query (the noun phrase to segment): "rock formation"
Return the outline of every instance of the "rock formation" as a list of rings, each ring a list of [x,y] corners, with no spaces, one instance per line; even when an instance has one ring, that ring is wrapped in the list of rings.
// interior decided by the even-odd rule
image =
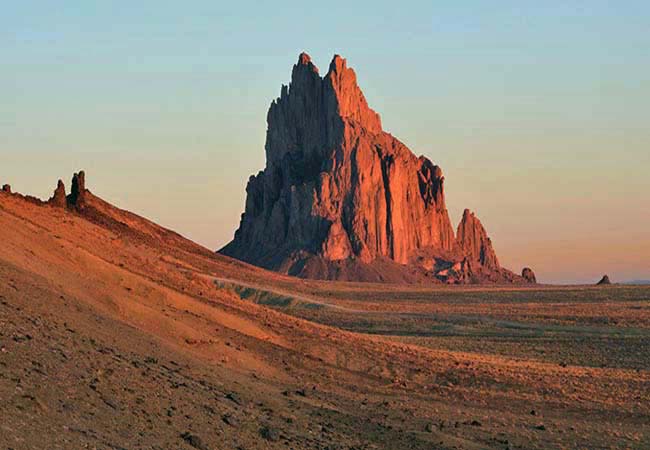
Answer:
[[[534,273],[531,268],[527,267],[526,267],[522,269],[522,277],[528,282],[533,284],[537,283],[535,274]]]
[[[426,278],[448,282],[466,282],[472,273],[503,272],[481,222],[467,210],[463,216],[456,239],[445,205],[443,170],[423,156],[418,157],[396,138],[383,131],[379,115],[369,107],[357,81],[355,73],[340,56],[335,55],[324,78],[308,55],[303,52],[293,68],[290,86],[282,86],[280,97],[271,104],[267,117],[266,168],[248,180],[245,210],[234,239],[220,252],[260,266],[299,276],[373,281],[410,280],[415,272]],[[518,277],[508,271],[508,281]]]
[[[4,184],[2,187],[2,191],[6,193],[12,193],[11,186],[8,184]]]
[[[62,180],[58,180],[57,186],[54,192],[52,197],[47,202],[53,206],[60,207],[66,207],[67,203],[65,188],[64,184]]]
[[[76,208],[81,208],[84,206],[86,193],[85,182],[85,174],[84,170],[74,174],[72,179],[71,186],[71,190],[70,194],[66,198],[66,202],[69,207]]]
[[[610,285],[611,283],[610,279],[609,279],[608,275],[605,274],[597,283],[597,285]]]
[[[460,251],[472,261],[478,262],[478,264],[488,269],[500,269],[498,260],[492,246],[492,243],[479,219],[475,215],[467,209],[465,209],[457,230],[456,240]]]

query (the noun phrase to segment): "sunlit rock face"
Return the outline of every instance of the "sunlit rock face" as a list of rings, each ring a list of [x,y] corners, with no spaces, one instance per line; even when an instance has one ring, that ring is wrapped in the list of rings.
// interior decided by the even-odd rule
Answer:
[[[442,281],[436,274],[448,262],[459,263],[467,259],[465,265],[500,270],[498,262],[484,228],[474,216],[462,219],[457,241],[445,206],[444,177],[441,168],[422,156],[418,157],[396,138],[383,131],[379,115],[370,108],[357,82],[356,74],[339,55],[335,55],[326,74],[322,77],[308,55],[302,52],[293,68],[290,86],[282,86],[280,97],[271,104],[267,115],[266,168],[248,180],[245,211],[234,239],[220,252],[260,266],[303,277],[373,281]],[[443,277],[445,282],[462,282],[469,277],[466,269],[464,274]]]

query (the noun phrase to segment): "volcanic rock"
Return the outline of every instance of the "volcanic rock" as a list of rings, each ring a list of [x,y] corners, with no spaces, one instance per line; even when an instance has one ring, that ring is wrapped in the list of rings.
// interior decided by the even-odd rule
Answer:
[[[302,52],[293,68],[290,86],[282,86],[279,98],[272,102],[267,117],[266,168],[248,180],[245,210],[234,239],[219,252],[259,266],[302,277],[370,281],[393,281],[440,280],[435,273],[468,259],[464,266],[474,265],[489,271],[501,270],[490,241],[480,221],[472,214],[464,215],[457,240],[445,205],[443,170],[424,156],[418,157],[396,138],[383,131],[379,115],[370,108],[358,84],[356,75],[343,58],[336,54],[323,78],[308,55]],[[453,271],[453,279],[459,281],[458,271]]]
[[[607,285],[611,284],[611,282],[608,276],[608,275],[605,274],[597,283],[597,285]]]
[[[497,257],[493,249],[491,240],[488,236],[481,222],[469,209],[465,209],[457,231],[457,244],[462,253],[468,257],[471,261],[475,261],[484,267],[490,269],[499,269],[500,267]]]
[[[52,197],[48,201],[48,203],[54,206],[59,207],[65,207],[67,203],[65,188],[64,184],[62,180],[58,180],[57,187],[54,192]]]
[[[11,193],[11,186],[8,184],[4,184],[2,187],[2,191],[6,193]]]
[[[84,206],[86,193],[87,191],[85,187],[85,174],[84,170],[74,174],[72,180],[71,187],[71,191],[67,198],[67,205],[74,208],[80,208]]]
[[[527,282],[532,283],[536,283],[536,277],[533,271],[528,267],[526,267],[522,269],[522,276]]]

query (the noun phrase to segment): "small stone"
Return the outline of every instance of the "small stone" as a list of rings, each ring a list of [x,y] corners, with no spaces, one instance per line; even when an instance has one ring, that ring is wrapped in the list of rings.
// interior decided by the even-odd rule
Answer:
[[[222,418],[223,422],[229,425],[236,427],[239,425],[239,421],[233,415],[229,414],[226,414],[222,416]]]
[[[265,439],[271,442],[276,442],[280,440],[279,432],[275,429],[269,426],[263,426],[260,430],[260,435]]]
[[[208,448],[203,442],[200,437],[197,436],[189,432],[185,432],[181,434],[181,438],[191,446],[200,450],[208,450]]]
[[[226,398],[232,401],[238,405],[241,405],[242,403],[241,399],[236,393],[232,392],[226,395]]]

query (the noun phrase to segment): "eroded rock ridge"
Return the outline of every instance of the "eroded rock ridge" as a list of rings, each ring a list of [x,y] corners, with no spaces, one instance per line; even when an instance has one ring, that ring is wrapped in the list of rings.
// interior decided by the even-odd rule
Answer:
[[[491,281],[522,281],[521,277],[501,268],[487,233],[476,216],[466,209],[456,234],[452,226],[445,202],[443,170],[424,156],[417,157],[400,141],[382,129],[380,116],[370,108],[357,82],[356,74],[339,55],[335,55],[326,74],[322,76],[307,54],[302,53],[293,67],[290,86],[282,86],[280,97],[271,104],[267,115],[266,168],[248,180],[245,210],[234,238],[221,252],[259,266],[303,277],[368,281],[421,281],[426,279],[451,283]]]

